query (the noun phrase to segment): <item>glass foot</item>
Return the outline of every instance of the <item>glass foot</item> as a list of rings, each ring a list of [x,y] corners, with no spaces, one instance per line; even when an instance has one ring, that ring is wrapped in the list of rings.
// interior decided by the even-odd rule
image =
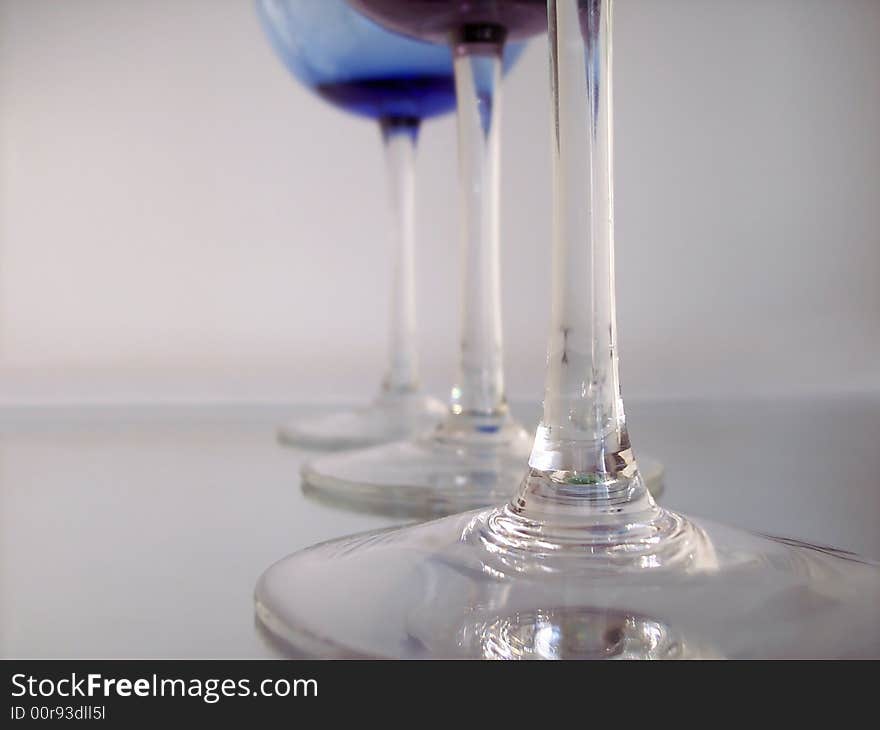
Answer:
[[[533,442],[523,429],[514,427],[510,439],[497,442],[451,443],[431,435],[416,440],[393,443],[353,452],[323,457],[308,463],[302,469],[303,491],[307,497],[329,505],[354,511],[425,519],[498,503],[510,498],[514,485],[520,484]],[[649,491],[656,497],[664,490],[664,466],[649,457],[639,461],[641,472]]]
[[[279,644],[299,655],[327,657],[552,659],[775,658],[870,657],[880,656],[880,567],[840,551],[777,538],[762,537],[701,520],[693,520],[649,506],[626,525],[570,522],[543,533],[540,522],[518,511],[514,502],[506,507],[465,513],[410,527],[377,531],[327,542],[289,556],[270,567],[258,581],[255,596],[257,617]]]
[[[496,432],[480,434],[474,430],[461,438],[458,433],[449,439],[443,426],[433,433],[414,440],[392,443],[363,450],[320,458],[303,466],[304,488],[315,496],[353,507],[363,506],[413,516],[427,517],[441,515],[494,503],[511,496],[511,485],[519,482],[531,448],[531,436],[520,426],[510,420]]]
[[[278,440],[285,445],[322,449],[357,449],[409,438],[430,430],[448,413],[447,407],[437,399],[419,393],[394,395],[385,393],[369,406],[358,409],[333,413],[311,419],[295,421],[278,428]]]

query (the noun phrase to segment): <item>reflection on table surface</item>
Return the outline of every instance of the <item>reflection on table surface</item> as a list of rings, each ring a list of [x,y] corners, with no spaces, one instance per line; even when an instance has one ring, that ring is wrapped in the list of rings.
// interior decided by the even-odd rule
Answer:
[[[2,409],[0,421],[0,655],[24,657],[257,657],[275,654],[254,625],[252,591],[256,579],[269,564],[294,550],[337,536],[394,524],[406,519],[306,498],[300,489],[299,469],[311,453],[277,445],[274,427],[292,415],[328,410],[306,406],[157,407]],[[880,509],[880,394],[808,399],[627,403],[635,447],[663,459],[667,468],[665,505],[753,530],[828,544],[880,559],[880,533],[875,528]],[[539,412],[536,403],[514,408],[524,423],[535,424]]]

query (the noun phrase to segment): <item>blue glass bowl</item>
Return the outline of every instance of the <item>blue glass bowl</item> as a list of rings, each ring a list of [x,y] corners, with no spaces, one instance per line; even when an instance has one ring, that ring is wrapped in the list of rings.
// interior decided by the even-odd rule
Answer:
[[[257,11],[263,27],[273,46],[295,78],[329,101],[350,112],[372,118],[403,118],[426,119],[452,110],[456,106],[451,53],[448,47],[411,39],[386,30],[352,9],[344,0],[257,0]],[[505,70],[509,69],[521,54],[525,44],[511,44],[505,52]]]

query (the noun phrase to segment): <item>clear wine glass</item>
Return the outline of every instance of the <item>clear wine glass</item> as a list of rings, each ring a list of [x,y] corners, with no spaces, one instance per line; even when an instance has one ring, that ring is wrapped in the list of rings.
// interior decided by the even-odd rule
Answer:
[[[612,180],[611,0],[549,0],[554,169],[553,301],[544,412],[525,475],[514,498],[502,506],[452,516],[424,524],[339,539],[298,552],[268,568],[256,585],[256,612],[263,625],[282,642],[302,652],[323,656],[494,658],[877,657],[880,653],[880,565],[840,550],[745,532],[659,508],[647,491],[627,434],[617,368],[614,281],[614,228]],[[492,7],[523,6],[522,0],[495,0]],[[459,7],[453,0],[431,6]]]
[[[462,217],[462,286],[460,363],[448,415],[433,432],[366,450],[324,457],[306,464],[302,472],[306,491],[348,504],[371,505],[379,509],[418,515],[447,514],[458,510],[491,504],[510,495],[531,448],[531,437],[510,414],[504,389],[500,296],[499,231],[499,156],[500,94],[505,49],[522,45],[517,41],[546,28],[546,14],[542,3],[521,1],[496,4],[482,1],[459,5],[428,0],[410,2],[358,1],[351,3],[394,30],[451,47],[458,104],[458,126]],[[647,478],[655,493],[662,486],[663,467],[652,460],[645,464]]]
[[[296,79],[341,109],[378,121],[385,150],[392,213],[395,224],[388,367],[378,397],[366,407],[288,423],[278,431],[282,443],[323,448],[357,448],[404,438],[431,428],[447,411],[442,403],[421,391],[418,369],[414,260],[415,256],[414,179],[415,152],[421,121],[450,111],[456,106],[451,56],[446,49],[391,33],[353,10],[342,0],[258,0],[256,6],[261,23],[275,50]]]

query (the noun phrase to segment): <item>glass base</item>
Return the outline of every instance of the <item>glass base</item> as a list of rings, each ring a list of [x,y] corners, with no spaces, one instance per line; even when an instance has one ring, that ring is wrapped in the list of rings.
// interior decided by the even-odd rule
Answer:
[[[840,551],[777,538],[769,538],[670,513],[651,505],[626,524],[600,521],[558,523],[550,530],[524,516],[511,506],[466,513],[410,527],[376,531],[323,543],[278,561],[262,575],[255,590],[256,615],[265,629],[288,654],[320,657],[556,659],[807,658],[856,658],[880,656],[880,567]]]
[[[446,415],[448,409],[441,401],[420,393],[408,393],[400,394],[384,393],[369,406],[354,410],[338,412],[305,420],[298,420],[280,427],[277,434],[279,442],[286,445],[327,450],[363,448],[409,438],[430,430]]]
[[[466,443],[450,442],[431,434],[416,440],[388,444],[354,452],[322,457],[304,465],[302,471],[304,495],[316,501],[354,511],[426,519],[499,503],[510,498],[520,481],[531,451],[532,439],[520,426],[510,425],[507,439],[483,441],[475,438]],[[664,489],[664,467],[659,461],[647,458],[639,460],[640,470],[650,492],[657,497]]]
[[[359,451],[321,458],[305,465],[302,471],[305,492],[354,507],[358,505],[418,517],[437,516],[494,503],[510,496],[511,486],[519,482],[531,449],[532,439],[523,428],[511,420],[507,420],[497,430],[482,432],[472,429],[458,429],[450,435],[445,423],[433,433],[414,440],[396,442]],[[456,422],[458,418],[454,416],[448,420]]]

